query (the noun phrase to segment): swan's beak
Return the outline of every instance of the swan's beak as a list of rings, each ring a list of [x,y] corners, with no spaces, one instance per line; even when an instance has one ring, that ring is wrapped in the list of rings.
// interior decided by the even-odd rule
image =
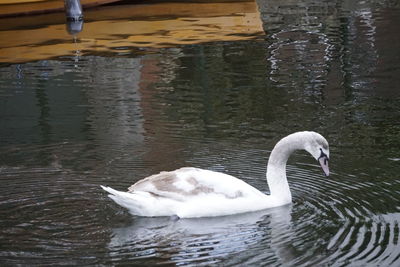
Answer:
[[[328,164],[329,160],[327,156],[321,156],[318,160],[325,175],[328,176],[329,176],[329,168]]]

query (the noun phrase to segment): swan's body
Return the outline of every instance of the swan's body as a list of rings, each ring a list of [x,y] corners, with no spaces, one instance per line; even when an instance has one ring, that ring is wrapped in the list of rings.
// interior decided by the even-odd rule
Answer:
[[[220,216],[260,210],[285,205],[291,203],[292,199],[286,176],[286,162],[291,153],[296,150],[305,149],[319,161],[326,175],[330,175],[327,163],[329,156],[328,142],[320,135],[314,132],[297,132],[282,139],[277,143],[270,156],[267,169],[267,180],[271,195],[266,195],[243,181],[227,174],[195,168],[186,167],[173,171],[156,174],[139,181],[130,187],[128,192],[121,192],[108,187],[102,187],[116,203],[128,209],[132,214],[142,216],[171,216],[175,215],[181,218]]]

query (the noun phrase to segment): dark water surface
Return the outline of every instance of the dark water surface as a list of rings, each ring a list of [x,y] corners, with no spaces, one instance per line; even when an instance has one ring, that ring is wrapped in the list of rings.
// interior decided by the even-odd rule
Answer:
[[[0,263],[8,265],[93,264],[117,265],[122,264],[218,265],[235,266],[400,266],[400,260],[400,6],[398,1],[261,1],[257,2],[265,35],[251,40],[225,41],[160,48],[145,48],[122,54],[83,54],[16,64],[3,62],[0,66]],[[255,213],[215,218],[172,220],[168,218],[134,218],[109,199],[98,185],[103,184],[122,190],[147,175],[184,166],[193,166],[225,172],[238,177],[268,193],[265,175],[266,162],[272,147],[282,137],[297,130],[313,130],[325,135],[331,146],[331,177],[325,178],[314,160],[304,152],[297,153],[289,159],[288,177],[294,200],[293,205]]]

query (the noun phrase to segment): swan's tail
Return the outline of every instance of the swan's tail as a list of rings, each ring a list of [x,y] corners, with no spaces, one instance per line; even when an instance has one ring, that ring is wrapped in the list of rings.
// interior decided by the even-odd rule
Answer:
[[[137,215],[144,215],[143,212],[143,205],[142,205],[140,200],[136,194],[125,192],[119,191],[114,189],[110,187],[107,187],[100,185],[102,189],[108,192],[109,194],[108,196],[118,204],[123,207],[128,209],[132,214]]]

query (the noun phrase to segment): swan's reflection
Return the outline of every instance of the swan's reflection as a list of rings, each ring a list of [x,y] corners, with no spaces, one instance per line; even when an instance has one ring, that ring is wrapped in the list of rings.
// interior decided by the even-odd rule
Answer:
[[[291,212],[291,205],[267,210],[230,216],[210,218],[184,219],[175,220],[169,217],[151,218],[135,217],[133,222],[129,226],[113,229],[113,236],[108,246],[112,257],[125,258],[130,260],[147,258],[155,260],[159,263],[187,263],[191,262],[202,263],[211,263],[223,260],[232,264],[247,261],[269,260],[275,262],[284,263],[293,260],[291,251],[287,247],[290,238]]]

